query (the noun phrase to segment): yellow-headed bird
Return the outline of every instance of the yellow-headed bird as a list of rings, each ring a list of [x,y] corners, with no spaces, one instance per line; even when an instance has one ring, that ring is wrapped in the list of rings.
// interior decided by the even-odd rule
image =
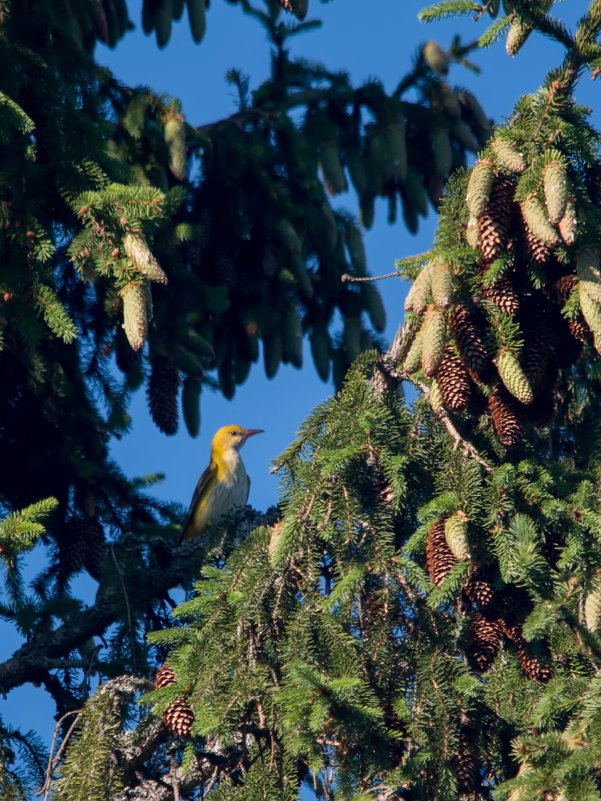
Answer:
[[[245,505],[249,494],[250,481],[239,453],[240,449],[249,437],[262,432],[258,429],[246,429],[236,425],[229,425],[219,429],[212,439],[210,463],[200,477],[192,499],[187,519],[184,525],[180,541],[200,536],[208,526],[216,522],[232,508]]]

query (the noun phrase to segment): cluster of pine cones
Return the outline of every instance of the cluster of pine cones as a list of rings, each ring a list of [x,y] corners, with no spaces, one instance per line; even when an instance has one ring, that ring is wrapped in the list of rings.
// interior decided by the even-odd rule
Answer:
[[[429,398],[434,408],[490,415],[497,438],[507,446],[519,441],[526,422],[545,427],[553,418],[559,372],[576,363],[585,341],[589,341],[601,353],[601,282],[600,251],[585,230],[575,246],[577,222],[581,212],[574,201],[566,157],[556,150],[546,151],[532,192],[523,198],[523,184],[518,184],[518,175],[528,168],[525,160],[508,139],[498,134],[486,152],[491,154],[479,161],[470,173],[465,201],[471,217],[460,229],[460,248],[472,248],[475,256],[454,267],[442,256],[436,256],[422,268],[407,297],[405,308],[417,316],[420,323],[403,364],[405,374],[421,373],[431,381]]]
[[[548,649],[541,643],[533,644],[526,642],[520,630],[523,620],[516,618],[517,610],[527,608],[521,601],[520,592],[516,586],[507,591],[496,591],[488,577],[477,567],[470,575],[463,590],[464,599],[470,610],[467,649],[468,660],[475,672],[482,673],[490,669],[498,654],[504,639],[512,643],[523,671],[528,677],[544,683],[551,678]],[[457,562],[469,559],[469,548],[467,536],[468,520],[463,512],[459,511],[444,519],[437,521],[429,528],[426,543],[426,558],[428,573],[433,584],[440,586]]]

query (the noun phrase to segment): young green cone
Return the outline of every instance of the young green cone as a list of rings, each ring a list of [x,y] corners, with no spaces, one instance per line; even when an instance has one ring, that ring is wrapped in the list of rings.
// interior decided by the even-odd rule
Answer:
[[[147,336],[148,330],[148,312],[146,294],[145,282],[140,283],[132,282],[125,287],[121,292],[123,304],[123,326],[126,336],[131,347],[135,351],[139,351],[143,346]]]
[[[158,263],[156,259],[150,250],[143,236],[137,233],[127,232],[123,238],[123,246],[126,253],[135,268],[147,278],[152,281],[163,284],[167,284],[168,280],[167,276]]]
[[[464,512],[457,511],[445,520],[445,536],[446,542],[454,556],[459,561],[464,561],[470,559],[469,544],[467,537],[468,520]]]
[[[543,179],[546,205],[550,222],[557,225],[563,217],[566,209],[568,198],[568,187],[566,169],[564,164],[559,161],[552,161],[545,166],[543,173]]]
[[[503,383],[508,390],[516,399],[525,404],[533,403],[534,395],[531,385],[516,356],[509,350],[502,350],[497,354],[496,363],[498,372]]]
[[[488,159],[479,162],[475,165],[470,174],[466,196],[466,203],[472,217],[478,218],[483,214],[489,202],[494,179],[494,173],[492,162]]]
[[[430,378],[434,377],[442,359],[446,335],[446,320],[443,312],[434,306],[429,306],[426,312],[423,328],[424,333],[423,338],[422,367],[425,375]]]

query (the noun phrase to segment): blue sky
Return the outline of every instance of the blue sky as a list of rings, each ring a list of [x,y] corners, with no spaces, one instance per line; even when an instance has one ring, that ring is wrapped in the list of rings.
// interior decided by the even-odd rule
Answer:
[[[277,501],[277,477],[269,474],[270,461],[290,443],[305,416],[331,392],[331,387],[318,380],[307,351],[302,371],[283,365],[273,380],[266,381],[260,362],[230,402],[217,393],[203,393],[201,436],[192,440],[182,425],[176,437],[166,437],[154,427],[147,412],[144,392],[139,392],[132,402],[133,431],[113,446],[113,455],[129,477],[158,472],[165,473],[165,481],[154,489],[157,495],[187,506],[198,477],[207,462],[210,439],[216,429],[229,422],[266,430],[264,434],[249,441],[243,453],[252,481],[250,503],[263,510]],[[192,43],[186,19],[174,24],[171,42],[160,52],[153,37],[144,37],[139,24],[141,3],[130,2],[130,17],[137,27],[113,51],[100,46],[96,56],[126,84],[151,86],[153,90],[180,98],[188,121],[195,126],[216,120],[234,111],[234,92],[225,82],[225,72],[234,66],[251,77],[251,87],[265,79],[269,68],[269,51],[263,30],[236,5],[214,0],[207,15],[207,34],[201,46]],[[346,69],[356,84],[373,75],[382,79],[387,89],[392,90],[407,70],[420,42],[435,38],[444,48],[456,32],[467,42],[477,38],[488,20],[475,25],[468,18],[427,25],[417,22],[417,13],[425,4],[414,0],[337,0],[323,5],[311,0],[309,17],[323,19],[323,29],[293,39],[291,53],[326,63],[329,69]],[[465,86],[477,95],[490,117],[499,122],[509,115],[519,95],[537,90],[547,70],[561,61],[561,47],[538,36],[531,37],[516,59],[507,58],[502,42],[472,56],[483,72],[479,75],[455,66],[449,77],[450,84]],[[378,207],[375,226],[366,235],[370,272],[375,275],[391,271],[397,258],[429,249],[436,222],[433,211],[415,236],[408,233],[401,222],[389,227],[383,205]],[[48,740],[53,726],[53,709],[44,692],[27,686],[12,692],[4,706],[6,720],[25,729],[34,727]],[[395,278],[378,283],[388,311],[387,341],[391,340],[402,319],[402,305],[407,285]],[[558,4],[555,12],[570,24],[587,8],[585,0],[573,0],[568,4]],[[595,108],[597,85],[585,75],[578,93],[580,101]],[[335,197],[334,206],[356,209],[353,195]],[[19,643],[10,632],[3,632],[5,656]],[[90,582],[82,579],[74,588],[90,593]]]

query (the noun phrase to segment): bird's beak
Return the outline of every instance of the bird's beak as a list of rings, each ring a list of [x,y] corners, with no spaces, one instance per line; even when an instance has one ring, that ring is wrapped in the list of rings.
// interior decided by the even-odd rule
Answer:
[[[260,433],[264,433],[264,431],[260,429],[247,429],[245,433],[245,440],[249,437]]]

